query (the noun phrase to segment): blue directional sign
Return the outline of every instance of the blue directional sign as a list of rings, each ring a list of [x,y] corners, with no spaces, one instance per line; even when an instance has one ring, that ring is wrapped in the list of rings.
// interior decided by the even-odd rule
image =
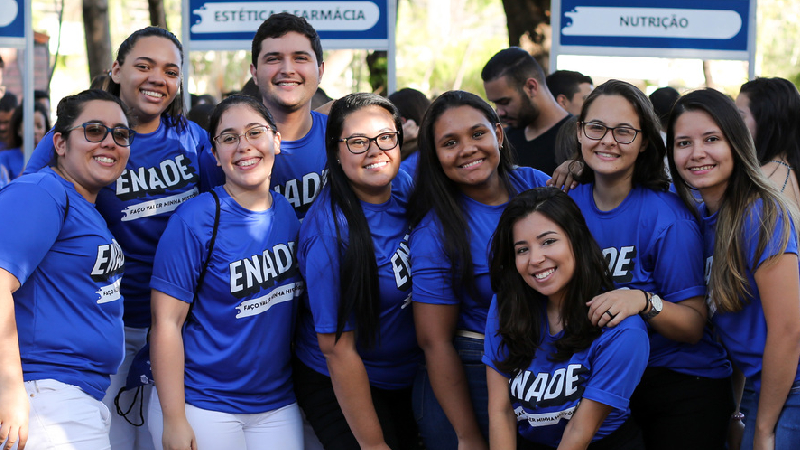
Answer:
[[[390,37],[389,0],[350,1],[330,0],[304,1],[223,0],[189,0],[188,23],[192,50],[250,49],[252,39],[260,24],[272,14],[285,11],[306,18],[317,31],[326,49],[349,48],[388,49]]]
[[[553,43],[557,54],[575,54],[609,56],[691,57],[711,59],[749,59],[754,49],[755,23],[755,1],[744,0],[553,0]]]
[[[0,47],[9,47],[20,48],[25,46],[25,4],[24,0],[0,0]]]

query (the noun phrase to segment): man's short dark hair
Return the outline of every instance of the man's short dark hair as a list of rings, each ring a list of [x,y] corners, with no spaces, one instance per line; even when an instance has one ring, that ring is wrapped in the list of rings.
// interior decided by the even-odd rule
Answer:
[[[3,69],[5,66],[5,64],[1,56],[0,57],[0,69]]]
[[[40,101],[38,100],[45,99],[50,100],[50,96],[49,95],[46,91],[42,90],[35,90],[34,93],[34,97],[35,101]]]
[[[481,75],[483,82],[490,82],[503,76],[507,76],[511,85],[517,89],[521,89],[529,78],[535,78],[541,85],[545,84],[545,72],[535,59],[524,49],[517,47],[510,47],[500,51],[489,60],[482,70]]]
[[[662,124],[666,124],[670,113],[673,107],[680,96],[678,92],[675,88],[668,86],[656,89],[649,97],[650,100],[659,119]]]
[[[19,103],[16,95],[10,93],[6,93],[0,100],[0,112],[10,112],[15,110]]]
[[[565,95],[571,102],[574,95],[580,91],[580,85],[586,83],[593,85],[591,77],[583,75],[579,72],[567,70],[558,70],[546,77],[546,85],[555,98],[560,95]]]
[[[289,13],[281,12],[272,15],[260,25],[252,41],[251,57],[253,66],[257,67],[258,63],[258,58],[260,53],[263,40],[270,38],[279,38],[290,32],[296,32],[303,35],[308,38],[314,51],[318,65],[322,65],[323,61],[323,53],[320,39],[315,29],[308,22],[305,18],[299,17]]]

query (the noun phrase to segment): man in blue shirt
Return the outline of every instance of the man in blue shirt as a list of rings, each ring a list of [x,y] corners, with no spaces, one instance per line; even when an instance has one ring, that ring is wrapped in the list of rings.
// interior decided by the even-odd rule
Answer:
[[[281,153],[277,155],[272,175],[272,188],[288,199],[301,221],[321,187],[325,162],[324,137],[328,116],[312,111],[311,102],[324,72],[322,48],[319,36],[311,25],[304,19],[288,13],[279,13],[271,16],[260,26],[252,42],[252,61],[250,72],[260,92],[262,100],[274,117],[282,139]]]

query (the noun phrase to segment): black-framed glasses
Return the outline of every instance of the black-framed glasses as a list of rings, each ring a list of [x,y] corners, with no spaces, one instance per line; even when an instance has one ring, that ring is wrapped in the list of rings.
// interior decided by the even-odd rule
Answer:
[[[378,148],[383,151],[388,151],[397,147],[399,143],[399,132],[395,131],[393,132],[384,132],[375,137],[371,138],[364,136],[355,136],[339,139],[338,142],[345,142],[349,151],[354,154],[361,154],[368,151],[371,142],[375,142]]]
[[[239,145],[242,135],[251,144],[255,145],[261,142],[268,136],[268,132],[273,130],[269,127],[265,125],[260,125],[251,128],[240,134],[232,132],[224,132],[213,138],[213,139],[218,145],[226,147],[233,147]]]
[[[87,123],[83,123],[67,130],[69,132],[79,128],[83,128],[84,137],[87,142],[98,143],[103,141],[110,132],[113,140],[116,144],[125,147],[130,146],[134,140],[135,132],[129,128],[120,126],[114,127],[108,127],[101,123],[91,122]]]
[[[611,127],[606,126],[599,123],[591,122],[581,122],[581,126],[586,137],[592,140],[602,140],[608,131],[612,131],[612,136],[615,141],[620,144],[628,144],[634,141],[641,130],[635,129],[629,126]]]

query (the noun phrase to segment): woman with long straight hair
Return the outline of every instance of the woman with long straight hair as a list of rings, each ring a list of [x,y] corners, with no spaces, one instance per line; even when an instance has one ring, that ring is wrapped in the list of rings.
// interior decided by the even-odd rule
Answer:
[[[529,448],[644,450],[641,431],[630,416],[629,399],[647,365],[649,345],[646,328],[641,318],[632,315],[611,328],[593,325],[588,315],[587,301],[596,295],[614,289],[610,271],[577,206],[565,193],[555,188],[539,188],[524,192],[510,201],[500,220],[491,245],[492,286],[496,292],[487,322],[483,361],[486,365],[489,390],[491,449],[498,450]]]
[[[478,96],[462,91],[449,91],[438,97],[427,110],[419,134],[419,158],[415,189],[410,202],[409,212],[414,229],[410,237],[414,316],[418,341],[425,353],[426,366],[421,368],[416,383],[415,408],[422,435],[427,447],[441,449],[486,448],[489,422],[487,408],[486,371],[481,361],[486,317],[493,294],[489,278],[488,247],[491,236],[508,201],[520,192],[530,188],[544,186],[548,176],[538,170],[515,167],[509,145],[495,111]]]
[[[711,88],[689,93],[678,100],[670,117],[667,130],[667,145],[671,172],[675,177],[675,189],[688,206],[697,207],[691,190],[698,191],[704,202],[696,210],[702,222],[706,274],[711,320],[722,344],[726,347],[734,364],[747,378],[754,388],[742,396],[740,408],[747,412],[741,449],[796,449],[800,444],[800,354],[800,278],[797,243],[797,213],[761,171],[751,137],[733,102],[725,95]]]
[[[619,80],[610,80],[596,88],[586,100],[575,131],[580,145],[579,159],[585,163],[580,185],[569,193],[581,210],[589,227],[607,259],[617,289],[597,295],[590,303],[590,317],[595,325],[613,327],[630,315],[641,315],[648,324],[650,346],[649,365],[631,399],[631,412],[642,430],[648,450],[683,448],[700,450],[723,449],[733,405],[730,385],[731,367],[721,346],[714,340],[710,328],[706,327],[707,309],[705,304],[700,229],[691,212],[676,195],[667,191],[668,183],[664,165],[665,147],[659,133],[659,122],[649,100],[638,88]]]
[[[399,168],[403,131],[398,110],[385,98],[372,94],[359,93],[344,96],[332,104],[326,132],[327,178],[321,192],[302,223],[297,251],[300,270],[306,282],[295,347],[295,387],[299,403],[325,449],[357,449],[361,448],[403,450],[417,448],[418,433],[411,407],[411,388],[421,354],[416,342],[410,304],[411,280],[408,262],[408,222],[406,218],[407,195],[411,187],[411,178]]]
[[[111,441],[113,450],[152,449],[152,439],[146,426],[135,426],[130,423],[141,424],[150,394],[150,386],[144,386],[143,392],[129,391],[121,395],[119,411],[113,402],[126,382],[134,356],[145,346],[150,320],[150,280],[156,247],[171,215],[179,205],[222,181],[212,154],[208,134],[199,126],[186,120],[183,113],[183,48],[179,40],[169,31],[155,27],[147,27],[134,32],[121,43],[111,70],[107,90],[121,100],[130,110],[137,123],[134,129],[137,133],[128,164],[116,182],[105,188],[98,194],[97,207],[122,248],[126,258],[126,276],[120,288],[125,300],[124,309],[126,356],[103,401],[112,409]],[[30,173],[46,165],[53,155],[52,139],[46,136],[37,147],[28,163],[25,173]],[[146,404],[133,404],[138,395]],[[117,412],[130,412],[128,418]]]
[[[743,84],[735,102],[750,132],[755,145],[758,160],[762,166],[762,171],[779,189],[792,205],[800,210],[800,180],[797,170],[800,163],[800,95],[796,86],[786,79],[775,77],[761,77]]]

